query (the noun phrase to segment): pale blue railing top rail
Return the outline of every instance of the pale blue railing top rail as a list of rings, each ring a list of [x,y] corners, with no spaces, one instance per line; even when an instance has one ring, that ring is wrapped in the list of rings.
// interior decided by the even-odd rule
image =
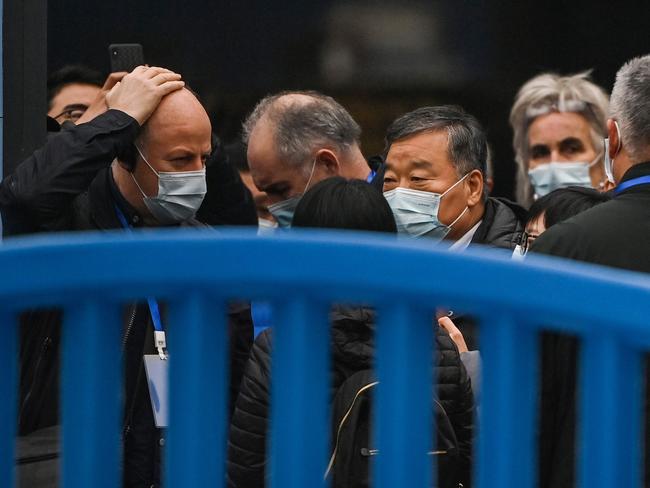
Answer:
[[[462,255],[434,251],[426,241],[408,243],[356,234],[294,233],[263,239],[244,232],[179,231],[144,235],[92,234],[7,241],[0,247],[0,487],[13,484],[17,373],[16,314],[27,307],[61,305],[65,310],[62,359],[63,479],[65,487],[118,487],[120,480],[120,305],[153,294],[169,303],[168,342],[172,358],[170,365],[170,423],[165,450],[166,487],[222,486],[226,438],[226,336],[224,304],[230,299],[272,300],[274,308],[275,336],[271,424],[271,471],[273,488],[321,487],[328,454],[328,307],[332,302],[364,303],[378,307],[377,348],[378,389],[376,419],[379,455],[375,467],[375,487],[427,487],[432,477],[426,453],[432,440],[430,415],[432,313],[439,304],[473,313],[482,320],[483,383],[477,473],[480,487],[532,487],[536,478],[535,435],[537,384],[536,339],[540,328],[565,328],[583,337],[578,475],[583,487],[637,486],[639,463],[641,349],[650,349],[650,280],[640,275],[539,258],[520,264],[489,251],[471,251]],[[419,429],[403,429],[403,425],[420,425]]]

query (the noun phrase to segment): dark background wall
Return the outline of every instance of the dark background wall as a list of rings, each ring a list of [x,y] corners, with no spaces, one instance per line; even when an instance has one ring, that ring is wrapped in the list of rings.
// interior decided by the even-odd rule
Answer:
[[[650,52],[650,1],[601,3],[592,1],[524,1],[514,2],[441,0],[432,2],[412,2],[309,0],[215,2],[207,0],[189,0],[178,2],[154,0],[126,1],[61,0],[48,2],[48,70],[53,70],[67,63],[80,62],[107,72],[108,68],[107,45],[116,42],[137,42],[143,44],[148,63],[177,69],[203,98],[211,114],[215,130],[225,141],[237,137],[241,120],[261,95],[282,89],[315,88],[337,97],[364,127],[364,149],[367,155],[381,151],[384,127],[398,114],[423,104],[458,103],[479,117],[487,128],[495,153],[497,195],[512,196],[514,168],[508,112],[517,88],[532,75],[548,70],[570,73],[592,68],[594,80],[610,91],[616,70],[630,57]]]

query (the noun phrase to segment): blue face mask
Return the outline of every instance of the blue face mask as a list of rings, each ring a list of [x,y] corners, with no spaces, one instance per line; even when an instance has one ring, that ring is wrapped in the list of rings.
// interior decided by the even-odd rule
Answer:
[[[543,196],[557,189],[572,186],[576,186],[588,188],[592,188],[591,178],[589,172],[591,167],[596,164],[600,158],[600,154],[595,160],[590,163],[586,162],[552,162],[540,165],[534,169],[528,170],[528,175],[535,192],[536,199]]]
[[[290,228],[296,208],[302,196],[307,190],[311,182],[315,168],[316,160],[314,160],[310,175],[306,185],[302,193],[293,197],[287,199],[268,206],[269,211],[275,219],[279,228]]]
[[[442,224],[438,217],[441,200],[446,194],[465,179],[466,175],[442,194],[409,189],[401,187],[385,192],[384,195],[393,213],[397,226],[398,233],[405,234],[415,237],[426,237],[438,241],[443,239],[466,212],[468,207],[449,225]]]

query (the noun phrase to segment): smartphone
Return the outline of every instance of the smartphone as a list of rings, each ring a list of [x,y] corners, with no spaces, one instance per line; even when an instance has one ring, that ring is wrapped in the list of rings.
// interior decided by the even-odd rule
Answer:
[[[111,72],[131,72],[136,67],[144,64],[144,58],[142,45],[138,44],[111,44],[109,47],[109,52],[111,67]]]

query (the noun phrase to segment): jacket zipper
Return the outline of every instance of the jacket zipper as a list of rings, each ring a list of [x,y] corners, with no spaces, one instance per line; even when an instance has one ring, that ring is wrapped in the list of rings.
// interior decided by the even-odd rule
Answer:
[[[354,398],[350,406],[343,417],[338,427],[335,445],[331,458],[324,476],[324,478],[327,478],[333,466],[338,451],[338,447],[340,439],[340,435],[341,431],[351,412],[358,398],[362,393],[371,388],[377,385],[380,382],[376,381],[364,386],[356,393]]]
[[[128,322],[127,328],[125,332],[122,344],[122,350],[124,351],[133,327],[136,314],[137,310],[137,304],[132,306],[132,312],[130,318]]]
[[[358,398],[364,391],[377,385],[380,382],[376,381],[375,382],[368,384],[359,389],[346,413],[343,417],[338,427],[335,445],[333,452],[324,477],[326,479],[332,468],[337,454],[341,431],[355,404]],[[376,449],[361,448],[361,456],[372,456],[376,455],[380,452]],[[427,455],[445,455],[449,452],[445,450],[440,450],[438,451],[429,451]],[[442,405],[438,400],[434,399],[434,401],[442,410],[446,416],[446,411]]]

